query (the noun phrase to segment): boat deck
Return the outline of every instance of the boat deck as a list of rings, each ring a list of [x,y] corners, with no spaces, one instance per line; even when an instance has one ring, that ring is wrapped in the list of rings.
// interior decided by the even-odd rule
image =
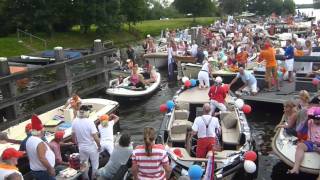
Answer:
[[[245,100],[259,102],[266,102],[278,104],[282,104],[286,101],[291,99],[295,99],[299,96],[298,95],[299,92],[295,90],[295,84],[294,82],[290,83],[287,81],[284,81],[280,82],[280,91],[276,91],[268,92],[264,90],[260,90],[255,96],[246,95],[242,95],[241,98],[243,98]],[[311,97],[315,95],[315,93],[309,92]]]

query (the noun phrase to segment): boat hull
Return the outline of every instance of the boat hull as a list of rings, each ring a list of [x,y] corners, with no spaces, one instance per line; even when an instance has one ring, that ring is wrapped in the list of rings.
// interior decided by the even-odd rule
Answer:
[[[168,54],[164,52],[162,53],[158,52],[160,53],[150,53],[143,55],[144,60],[148,60],[151,65],[156,67],[158,69],[164,68],[168,66]]]

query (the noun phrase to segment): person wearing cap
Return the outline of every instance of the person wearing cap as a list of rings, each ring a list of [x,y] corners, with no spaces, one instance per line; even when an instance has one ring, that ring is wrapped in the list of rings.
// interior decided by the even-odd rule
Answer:
[[[78,111],[81,104],[81,98],[75,93],[73,93],[71,98],[69,99],[68,100],[64,106],[63,109],[66,109],[69,105],[73,110],[74,118],[75,118],[77,114],[77,110]]]
[[[212,116],[215,112],[215,111],[217,107],[220,111],[226,111],[227,109],[225,105],[225,100],[227,93],[225,90],[226,89],[222,87],[222,78],[219,76],[215,78],[215,82],[211,87],[208,94],[209,98],[210,98],[211,112]]]
[[[4,150],[1,156],[0,169],[0,179],[5,179],[9,176],[13,174],[18,174],[17,180],[18,179],[23,179],[22,174],[21,174],[16,166],[18,163],[18,159],[23,156],[24,152],[20,151],[15,150],[17,149],[12,148],[8,148]]]
[[[214,117],[213,116],[212,118],[210,105],[207,103],[203,105],[203,115],[196,118],[192,126],[192,133],[193,135],[197,135],[198,139],[197,141],[196,156],[198,158],[205,158],[208,152],[212,150],[212,148],[215,143],[216,136],[216,132],[221,132],[218,118]]]
[[[78,145],[80,157],[80,161],[83,162],[88,162],[90,158],[90,160],[92,168],[92,179],[96,178],[95,177],[95,174],[99,166],[99,152],[101,148],[100,141],[98,136],[98,132],[96,126],[94,122],[88,118],[89,116],[89,107],[86,105],[81,105],[77,116],[72,123],[72,139],[74,143]],[[87,171],[85,174],[84,172],[84,178],[89,179]]]
[[[114,177],[121,166],[127,164],[127,163],[129,159],[132,154],[133,148],[131,142],[131,138],[129,134],[123,133],[125,134],[122,134],[119,140],[119,144],[115,146],[114,150],[110,156],[110,158],[108,162],[105,166],[98,170],[97,175],[98,176],[102,177],[104,179],[111,179]]]
[[[110,114],[110,116],[108,115],[103,115],[99,117],[100,123],[98,126],[98,128],[100,136],[101,151],[106,151],[111,155],[112,151],[113,153],[114,145],[114,141],[113,130],[114,124],[115,124],[119,121],[119,117],[118,116],[114,114]]]
[[[278,78],[277,71],[277,62],[275,56],[275,52],[274,48],[272,48],[269,42],[266,42],[264,46],[264,49],[260,51],[259,59],[258,62],[265,61],[266,65],[265,79],[268,85],[268,91],[271,91],[272,89],[272,79],[274,79],[276,88],[278,91],[280,90]]]
[[[244,85],[237,90],[238,91],[242,91],[244,89],[248,89],[252,95],[256,95],[256,94],[258,90],[257,85],[257,81],[253,74],[252,74],[249,72],[245,71],[243,67],[241,67],[240,66],[239,71],[234,79],[233,79],[229,85],[231,87],[240,77]]]
[[[66,145],[71,145],[71,143],[64,143],[60,142],[63,140],[64,135],[64,131],[56,131],[55,134],[54,139],[49,143],[49,147],[51,148],[55,155],[55,162],[56,166],[59,165],[68,165],[68,162],[64,162],[61,155],[61,145],[65,146]]]
[[[40,138],[44,137],[44,128],[40,119],[36,115],[32,115],[31,121],[32,125],[32,136],[27,140],[26,145],[26,150],[29,160],[31,172],[35,179],[38,180],[48,179],[49,180],[54,180],[55,178],[55,168],[54,170],[55,162],[55,157],[54,153],[46,142],[45,142]]]
[[[313,112],[310,116],[309,118],[311,118],[307,121],[308,131],[308,139],[297,145],[296,149],[294,165],[292,169],[288,170],[288,173],[293,174],[299,174],[299,168],[304,157],[305,152],[315,152],[320,153],[320,107],[316,107]]]
[[[26,151],[26,143],[30,136],[31,138],[32,134],[31,135],[32,128],[32,124],[30,123],[28,123],[25,128],[25,132],[27,136],[20,144],[20,146],[19,150],[22,151]]]

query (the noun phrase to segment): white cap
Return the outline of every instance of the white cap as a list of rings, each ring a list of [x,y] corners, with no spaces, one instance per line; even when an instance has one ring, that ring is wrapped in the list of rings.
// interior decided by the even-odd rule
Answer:
[[[151,36],[152,35],[148,34],[147,37],[150,38]]]
[[[220,83],[224,82],[223,81],[221,77],[219,76],[218,75],[215,79],[215,82]]]
[[[94,40],[94,42],[100,43],[101,41],[101,39],[98,39]]]
[[[54,50],[63,50],[63,47],[57,46],[59,47],[54,47]]]

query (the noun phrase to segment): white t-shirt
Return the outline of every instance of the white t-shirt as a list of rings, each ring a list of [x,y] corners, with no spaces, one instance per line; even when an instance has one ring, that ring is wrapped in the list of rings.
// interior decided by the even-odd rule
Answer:
[[[205,61],[201,69],[202,70],[209,72],[209,63],[206,61]]]
[[[22,180],[23,178],[23,177],[21,173],[17,170],[11,169],[1,169],[0,167],[0,179],[4,179],[10,175],[14,173],[19,174],[21,178]]]
[[[47,170],[45,166],[43,165],[39,159],[37,152],[37,148],[40,143],[45,143],[47,149],[45,155],[45,156],[49,163],[51,167],[54,167],[55,165],[55,156],[53,152],[49,146],[42,140],[38,137],[34,136],[30,136],[32,137],[29,137],[26,143],[26,151],[28,155],[30,165],[30,169],[34,171],[45,171]]]
[[[198,138],[211,137],[216,137],[215,129],[220,129],[220,125],[218,119],[215,117],[210,116],[212,115],[204,115],[196,118],[193,124],[192,129],[192,130],[197,132],[197,134]],[[206,125],[208,125],[208,128],[206,128]]]
[[[249,87],[250,86],[256,83],[257,83],[256,79],[250,72],[244,71],[244,74],[242,75],[239,73],[238,72],[236,77],[238,78],[242,78],[241,79],[244,83],[248,82]]]
[[[192,44],[191,49],[191,55],[194,57],[197,55],[198,45],[196,44]]]
[[[98,128],[100,135],[100,142],[102,143],[107,141],[111,142],[109,141],[113,142],[113,131],[114,121],[109,121],[108,124],[108,126],[104,127],[100,124],[99,123]]]
[[[92,136],[92,134],[94,134],[98,132],[96,127],[93,121],[87,118],[85,118],[81,119],[77,117],[73,122],[72,125],[72,132],[75,133],[79,149],[84,148],[91,148],[92,146],[96,146],[95,142]]]

